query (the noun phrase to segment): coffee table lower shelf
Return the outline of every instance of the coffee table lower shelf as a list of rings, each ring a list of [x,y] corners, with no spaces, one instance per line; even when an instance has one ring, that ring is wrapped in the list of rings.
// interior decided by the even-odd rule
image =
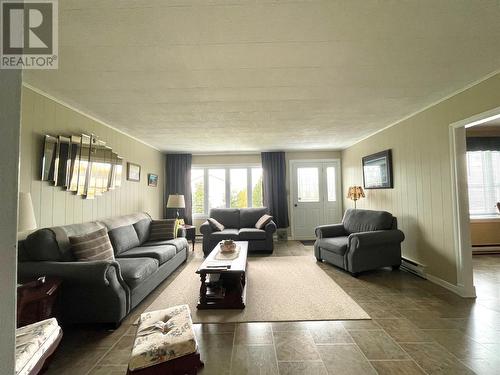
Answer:
[[[201,283],[200,292],[200,296],[197,308],[201,310],[206,309],[245,309],[247,281],[245,273],[221,273],[219,282],[217,284],[213,285],[207,282],[207,276],[211,274],[211,273],[200,272]]]

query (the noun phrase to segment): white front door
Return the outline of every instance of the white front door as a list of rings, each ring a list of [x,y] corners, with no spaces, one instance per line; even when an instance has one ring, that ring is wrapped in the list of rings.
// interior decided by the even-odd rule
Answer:
[[[290,161],[291,171],[292,235],[294,239],[314,239],[315,235],[314,230],[316,226],[341,222],[342,212],[340,190],[340,164],[338,160],[330,161]]]

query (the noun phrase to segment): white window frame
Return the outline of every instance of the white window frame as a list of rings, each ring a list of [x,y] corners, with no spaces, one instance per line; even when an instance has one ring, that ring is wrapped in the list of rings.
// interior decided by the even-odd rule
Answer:
[[[226,208],[230,208],[230,169],[247,169],[247,207],[253,207],[252,196],[252,168],[262,168],[262,165],[258,164],[236,164],[226,165],[214,164],[192,165],[191,169],[204,169],[204,214],[197,214],[193,213],[193,219],[205,219],[209,217],[209,201],[208,197],[209,192],[208,169],[225,169],[225,196]]]
[[[486,154],[485,151],[472,151],[473,152],[480,152],[481,157],[481,161],[483,164],[483,173],[484,171],[483,180],[479,183],[472,183],[469,179],[468,182],[469,189],[472,187],[482,189],[482,194],[485,199],[485,201],[492,200],[492,203],[489,211],[477,213],[479,212],[470,213],[471,218],[492,217],[500,217],[494,204],[498,201],[495,199],[490,199],[494,197],[488,195],[486,191],[487,188],[500,189],[500,184],[498,183],[496,184],[492,181],[494,177],[493,176],[494,168],[492,164],[493,160],[491,153]],[[471,151],[467,151],[466,156],[467,160],[469,160],[469,154]],[[472,210],[471,205],[469,200],[469,206],[471,212]],[[495,193],[489,193],[493,195]],[[469,168],[467,165],[467,169]]]

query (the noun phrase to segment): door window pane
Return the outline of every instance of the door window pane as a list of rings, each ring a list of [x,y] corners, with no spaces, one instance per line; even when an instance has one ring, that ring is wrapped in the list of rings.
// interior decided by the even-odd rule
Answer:
[[[252,178],[252,207],[261,207],[263,206],[262,183],[262,168],[252,168],[251,174]]]
[[[240,168],[236,169],[230,169],[230,208],[244,208],[248,207],[247,192],[247,168]]]
[[[319,202],[319,197],[318,168],[312,167],[298,167],[297,170],[297,196],[299,202]]]
[[[226,207],[225,190],[225,169],[208,169],[208,180],[209,188],[208,186],[209,196],[209,208],[222,208]]]
[[[328,167],[326,168],[327,180],[327,199],[329,202],[333,202],[337,200],[336,197],[336,171],[335,167]]]
[[[192,211],[193,214],[204,214],[204,204],[205,200],[204,191],[204,169],[191,169],[191,178],[192,200],[193,204]]]

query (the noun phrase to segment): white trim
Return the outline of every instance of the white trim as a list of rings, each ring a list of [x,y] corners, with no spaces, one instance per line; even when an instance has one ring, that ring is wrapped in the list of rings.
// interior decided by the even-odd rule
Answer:
[[[500,106],[493,109],[450,124],[449,129],[451,179],[453,215],[452,213],[454,245],[457,269],[457,284],[450,289],[450,284],[433,276],[428,275],[430,280],[447,288],[464,297],[475,297],[475,289],[473,280],[472,249],[470,237],[470,219],[468,199],[468,191],[462,187],[467,186],[466,160],[464,156],[466,151],[465,140],[465,128],[470,124],[478,125],[488,121],[500,114]],[[444,283],[449,284],[447,287]]]
[[[311,240],[315,239],[314,233],[311,237],[296,237],[294,231],[294,217],[293,213],[294,201],[294,188],[292,168],[294,164],[301,163],[334,163],[338,162],[339,167],[338,174],[337,188],[338,198],[338,202],[340,206],[340,212],[343,213],[342,185],[342,166],[340,158],[331,158],[329,159],[292,159],[288,160],[287,167],[287,171],[289,186],[289,194],[288,201],[289,209],[290,227],[290,234],[289,238],[292,240]]]
[[[435,276],[427,274],[426,279],[440,286],[457,294],[462,297],[467,298],[475,298],[476,296],[475,288],[473,285],[471,289],[467,288],[461,285],[455,285]]]
[[[51,100],[83,116],[115,131],[128,137],[149,147],[163,153],[163,151],[154,146],[119,129],[113,126],[94,116],[90,115],[75,107],[51,95],[46,92],[31,85],[23,81],[23,86],[30,90]]]
[[[453,97],[494,76],[500,73],[500,69],[499,69],[477,80],[454,92],[414,112],[372,133],[371,134],[360,139],[342,149],[344,150],[357,144],[377,134],[386,130],[427,110]]]

